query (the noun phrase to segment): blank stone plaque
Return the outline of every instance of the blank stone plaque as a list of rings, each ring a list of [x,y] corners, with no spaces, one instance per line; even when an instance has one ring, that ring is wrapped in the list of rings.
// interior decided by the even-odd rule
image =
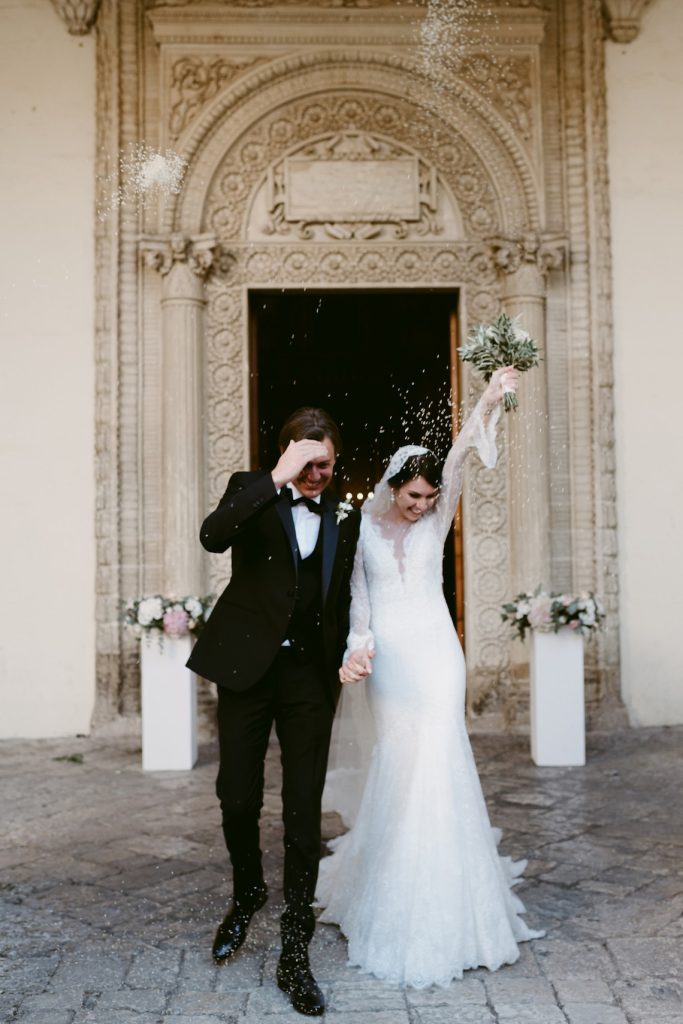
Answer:
[[[381,160],[364,159],[356,160],[325,160],[294,157],[285,160],[285,217],[291,221],[327,222],[380,221],[394,220],[417,221],[420,216],[418,161],[416,157],[406,156]]]

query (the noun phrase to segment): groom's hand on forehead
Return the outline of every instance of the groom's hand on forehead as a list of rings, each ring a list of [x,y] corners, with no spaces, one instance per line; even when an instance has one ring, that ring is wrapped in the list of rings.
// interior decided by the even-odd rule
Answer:
[[[295,482],[298,488],[304,493],[308,490],[320,492],[327,484],[331,478],[336,458],[334,446],[329,438],[326,437],[321,441],[306,438],[298,441],[290,441],[287,447],[281,451],[281,456],[272,473],[274,484],[278,489],[290,482]]]

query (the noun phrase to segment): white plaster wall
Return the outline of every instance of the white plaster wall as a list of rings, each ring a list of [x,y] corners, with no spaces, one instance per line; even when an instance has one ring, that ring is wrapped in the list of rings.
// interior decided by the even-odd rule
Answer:
[[[683,723],[683,368],[683,276],[681,270],[681,240],[683,236],[683,8],[682,0],[655,0],[643,17],[641,35],[628,46],[607,43],[607,68],[614,287],[618,515],[621,593],[621,672],[623,697],[634,725]]]
[[[48,0],[0,0],[0,375],[0,735],[30,737],[74,734],[88,730],[94,697],[94,403],[93,339],[95,91],[95,40],[71,38]]]

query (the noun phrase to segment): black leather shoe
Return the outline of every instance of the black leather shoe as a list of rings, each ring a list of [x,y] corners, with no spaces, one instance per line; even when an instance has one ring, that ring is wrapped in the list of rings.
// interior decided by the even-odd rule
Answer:
[[[248,901],[235,901],[232,908],[224,918],[216,933],[212,949],[213,960],[219,963],[223,963],[237,952],[246,939],[248,926],[253,915],[265,904],[268,894],[268,890],[265,884],[254,892],[253,897]]]
[[[277,983],[279,988],[289,995],[292,1005],[298,1013],[309,1016],[322,1016],[325,1011],[325,1002],[324,997],[311,972],[308,960],[308,956],[299,954],[295,957],[281,956],[277,970]]]

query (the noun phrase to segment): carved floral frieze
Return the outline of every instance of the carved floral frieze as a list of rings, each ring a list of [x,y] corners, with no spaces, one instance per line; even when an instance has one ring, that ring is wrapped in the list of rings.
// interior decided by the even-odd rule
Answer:
[[[227,85],[247,70],[262,62],[264,58],[254,57],[225,57],[221,56],[203,57],[193,55],[180,57],[170,66],[168,87],[169,93],[169,113],[168,130],[170,139],[175,140],[203,107]]]
[[[462,59],[459,65],[459,73],[506,118],[527,143],[532,138],[534,113],[533,95],[532,63],[530,57],[506,57],[492,56],[481,53],[475,53]]]

